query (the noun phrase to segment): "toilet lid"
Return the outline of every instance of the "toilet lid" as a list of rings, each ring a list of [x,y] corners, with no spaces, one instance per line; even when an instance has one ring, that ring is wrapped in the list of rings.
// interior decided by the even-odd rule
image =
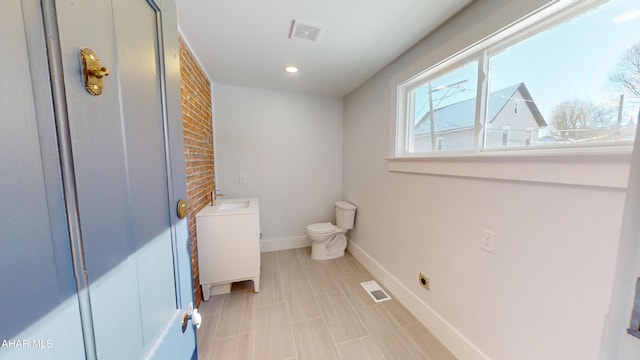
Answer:
[[[329,222],[325,223],[317,223],[307,226],[307,228],[310,232],[319,233],[329,233],[335,231],[335,226]]]

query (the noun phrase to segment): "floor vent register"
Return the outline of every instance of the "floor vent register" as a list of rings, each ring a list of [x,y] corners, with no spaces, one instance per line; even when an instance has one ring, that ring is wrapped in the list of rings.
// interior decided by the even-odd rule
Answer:
[[[363,287],[376,303],[391,300],[391,298],[378,284],[374,279],[370,281],[362,282],[361,285]]]

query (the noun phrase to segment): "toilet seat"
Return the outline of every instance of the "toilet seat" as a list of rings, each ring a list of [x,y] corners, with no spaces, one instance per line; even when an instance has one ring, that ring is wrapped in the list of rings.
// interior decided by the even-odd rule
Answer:
[[[307,230],[310,232],[317,234],[326,234],[335,232],[336,228],[337,227],[329,222],[326,223],[318,223],[312,224],[307,226]]]
[[[315,260],[327,260],[343,256],[347,245],[346,230],[343,229],[329,222],[324,223],[317,223],[307,226],[307,232],[311,238],[312,252],[311,257]]]
[[[335,225],[330,222],[315,223],[307,226],[306,231],[311,243],[311,258],[314,260],[328,260],[337,258],[344,255],[348,244],[347,231],[354,228],[355,215],[356,207],[348,202],[342,201],[335,201],[335,208],[336,218]]]

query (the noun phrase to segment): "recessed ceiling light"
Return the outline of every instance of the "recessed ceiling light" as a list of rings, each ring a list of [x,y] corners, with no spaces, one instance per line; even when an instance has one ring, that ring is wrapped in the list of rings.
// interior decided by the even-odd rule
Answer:
[[[287,66],[284,68],[284,72],[285,71],[289,73],[294,73],[298,72],[298,68],[294,66]]]

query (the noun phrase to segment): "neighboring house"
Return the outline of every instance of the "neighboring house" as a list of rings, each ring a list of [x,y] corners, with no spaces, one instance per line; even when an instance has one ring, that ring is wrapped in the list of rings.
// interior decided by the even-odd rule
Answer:
[[[485,148],[494,148],[510,146],[528,146],[538,141],[538,129],[546,127],[547,124],[532,98],[530,93],[523,82],[509,87],[489,93],[486,123],[488,127]],[[434,122],[434,131],[436,138],[433,144],[436,150],[456,150],[469,149],[473,147],[476,99],[472,98],[437,109],[433,112]],[[432,147],[431,128],[431,113],[427,112],[416,124],[414,130],[414,152],[430,151]]]

